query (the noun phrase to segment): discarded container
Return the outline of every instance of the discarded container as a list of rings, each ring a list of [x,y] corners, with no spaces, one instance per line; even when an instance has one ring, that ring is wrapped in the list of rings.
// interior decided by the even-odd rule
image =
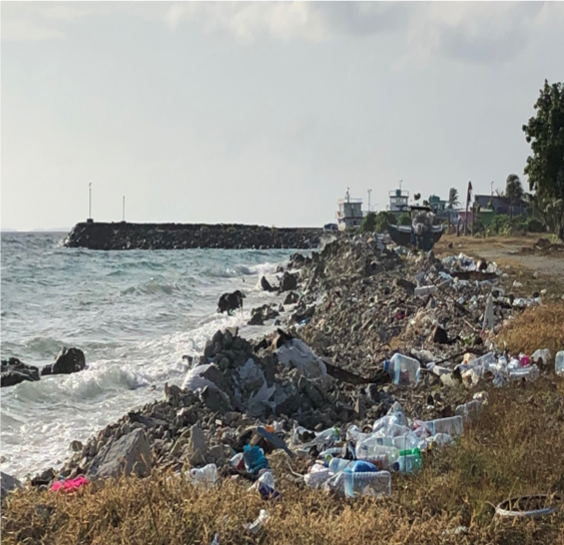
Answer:
[[[524,379],[531,382],[537,379],[539,375],[539,371],[537,365],[531,365],[533,366],[514,368],[509,370],[509,378],[512,380],[520,380]]]
[[[436,293],[437,289],[435,285],[430,285],[426,286],[416,287],[414,290],[414,295],[417,297],[423,297],[427,295]]]
[[[268,461],[264,455],[264,451],[260,447],[256,446],[245,445],[243,454],[246,470],[253,474],[258,473],[261,469],[268,468]]]
[[[494,325],[493,297],[491,293],[487,297],[486,309],[484,315],[483,325],[482,329],[485,331],[493,331]]]
[[[389,472],[385,471],[378,471],[376,467],[366,462],[358,461],[352,463],[343,470],[344,478],[344,491],[346,495],[350,497],[371,495],[369,496],[391,495],[391,476]]]
[[[454,437],[462,434],[463,430],[463,419],[461,415],[452,417],[437,419],[430,421],[424,423],[431,435],[435,435],[439,433],[445,433]]]
[[[372,463],[381,469],[386,469],[392,467],[399,457],[399,450],[393,446],[386,446],[378,443],[379,438],[371,437],[357,444],[356,449],[356,457],[360,460],[365,460]]]
[[[413,449],[408,449],[400,451],[398,460],[399,470],[401,472],[411,473],[420,470],[422,466],[422,461],[421,452],[419,448]]]
[[[448,434],[442,433],[438,433],[435,435],[427,438],[426,441],[428,443],[434,443],[440,446],[448,445],[449,444],[453,442],[453,437]]]
[[[564,351],[560,351],[556,354],[555,361],[555,370],[556,374],[560,376],[564,376]]]
[[[455,410],[455,415],[462,417],[464,422],[469,422],[477,418],[481,412],[483,405],[480,400],[475,399],[462,405],[457,406]]]
[[[194,468],[190,470],[190,474],[193,485],[202,487],[206,488],[211,487],[216,483],[218,479],[217,468],[215,464],[209,464],[201,468]]]
[[[420,372],[420,365],[418,361],[413,358],[397,353],[392,356],[392,359],[384,361],[384,370],[388,372],[395,384],[405,386],[414,385],[418,384]]]
[[[338,473],[338,472],[343,470],[348,466],[351,464],[351,460],[348,460],[340,458],[333,458],[329,463],[329,469],[334,473]]]
[[[253,523],[246,526],[248,530],[252,532],[253,534],[257,534],[266,524],[270,518],[265,510],[261,509],[258,517]]]
[[[549,363],[551,356],[550,350],[548,349],[537,349],[531,356],[532,363],[537,363],[540,358],[545,366]]]
[[[371,436],[371,433],[363,433],[357,425],[352,425],[347,429],[346,436],[347,441],[354,441],[357,445],[361,441]]]
[[[304,476],[304,480],[305,484],[312,488],[318,488],[322,486],[334,475],[332,471],[320,464],[316,463],[311,468],[309,473]]]

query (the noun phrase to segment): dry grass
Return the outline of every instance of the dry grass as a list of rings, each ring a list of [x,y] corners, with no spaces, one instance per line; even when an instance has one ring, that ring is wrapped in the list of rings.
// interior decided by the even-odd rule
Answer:
[[[28,490],[14,494],[2,507],[2,543],[8,545],[17,543],[54,545],[87,544],[156,544],[161,545],[210,544],[218,532],[220,545],[239,543],[322,545],[378,543],[395,544],[434,544],[461,543],[484,544],[564,544],[564,512],[541,519],[509,522],[493,516],[493,506],[510,496],[529,493],[564,493],[564,399],[561,380],[542,378],[533,385],[490,391],[490,402],[479,421],[468,428],[456,446],[428,453],[424,458],[424,469],[419,475],[393,476],[392,498],[348,500],[305,488],[285,478],[285,465],[279,452],[272,459],[282,496],[276,503],[262,501],[257,492],[247,491],[248,483],[225,481],[211,492],[195,489],[183,479],[156,473],[145,481],[133,478],[91,487],[83,493],[74,496]],[[261,508],[265,508],[271,517],[267,527],[257,535],[250,534],[243,526],[256,518]],[[468,527],[465,533],[452,532],[459,525]]]
[[[516,317],[507,324],[498,335],[499,344],[508,348],[512,354],[522,352],[530,354],[539,348],[550,348],[553,358],[557,351],[564,350],[564,302],[544,305],[527,309],[520,315]]]

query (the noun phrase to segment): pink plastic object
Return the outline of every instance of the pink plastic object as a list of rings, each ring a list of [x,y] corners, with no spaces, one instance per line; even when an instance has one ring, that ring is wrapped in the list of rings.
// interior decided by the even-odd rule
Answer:
[[[521,366],[524,367],[528,366],[531,364],[530,357],[527,355],[521,355],[519,359],[520,361]]]
[[[62,481],[57,481],[51,486],[50,491],[57,491],[62,489],[65,492],[70,492],[78,489],[85,485],[89,485],[89,481],[83,476],[80,476],[73,479]]]

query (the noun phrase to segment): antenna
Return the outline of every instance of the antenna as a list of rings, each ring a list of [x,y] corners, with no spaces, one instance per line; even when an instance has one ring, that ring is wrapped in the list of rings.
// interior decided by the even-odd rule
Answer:
[[[126,222],[125,221],[125,196],[123,196],[122,211],[122,221]]]
[[[370,213],[371,209],[370,203],[371,199],[371,193],[372,189],[368,189],[367,191],[368,195],[368,210]]]
[[[88,219],[91,219],[92,216],[91,211],[91,193],[92,195],[91,188],[92,184],[91,182],[87,185],[89,185],[89,214]]]
[[[399,183],[400,189],[401,191],[402,187],[403,180],[400,180]]]

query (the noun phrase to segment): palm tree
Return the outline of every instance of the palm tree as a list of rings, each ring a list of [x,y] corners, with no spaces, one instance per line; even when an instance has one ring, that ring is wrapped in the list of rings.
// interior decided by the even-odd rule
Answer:
[[[454,208],[460,204],[458,198],[458,191],[456,188],[452,187],[449,191],[449,195],[447,208],[449,209],[453,209]]]
[[[505,193],[510,203],[510,216],[513,217],[513,205],[518,202],[522,199],[524,193],[519,176],[515,174],[510,174],[506,180],[506,189]]]

